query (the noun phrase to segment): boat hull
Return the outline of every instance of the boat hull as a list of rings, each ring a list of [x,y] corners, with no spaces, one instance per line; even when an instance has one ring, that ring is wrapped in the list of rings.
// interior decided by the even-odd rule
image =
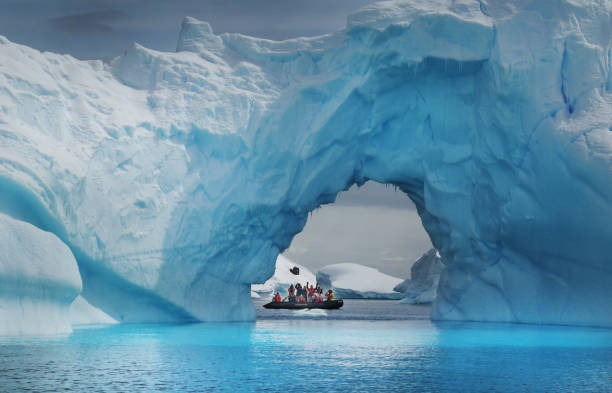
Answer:
[[[337,300],[320,302],[318,303],[300,303],[278,302],[271,302],[263,305],[264,308],[271,309],[289,309],[293,310],[308,309],[338,309],[343,306],[343,302],[342,298]]]

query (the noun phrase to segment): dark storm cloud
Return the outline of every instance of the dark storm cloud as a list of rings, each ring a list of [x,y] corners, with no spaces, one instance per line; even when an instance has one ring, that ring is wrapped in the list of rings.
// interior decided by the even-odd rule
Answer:
[[[52,26],[61,31],[69,33],[92,34],[101,34],[110,33],[113,29],[111,25],[107,22],[118,19],[125,15],[124,13],[118,10],[109,9],[107,10],[81,13],[52,18],[49,20]]]

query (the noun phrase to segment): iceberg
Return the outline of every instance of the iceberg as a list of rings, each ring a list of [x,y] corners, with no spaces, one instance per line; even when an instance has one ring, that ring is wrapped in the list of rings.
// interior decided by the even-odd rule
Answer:
[[[82,298],[119,322],[163,322],[252,320],[255,315],[250,299],[250,284],[263,283],[274,274],[277,257],[304,226],[311,211],[334,200],[340,191],[369,180],[396,186],[415,202],[422,224],[445,262],[432,312],[434,319],[612,326],[612,242],[612,83],[611,6],[606,2],[587,1],[415,0],[375,3],[350,14],[344,29],[325,35],[278,42],[235,34],[215,34],[209,24],[188,17],[184,20],[175,53],[160,52],[135,44],[110,63],[76,60],[70,56],[38,51],[0,38],[0,212],[57,236],[74,254],[83,285]],[[75,277],[66,288],[61,307],[78,292]],[[51,264],[63,264],[54,255]]]
[[[307,283],[311,285],[315,285],[316,279],[315,275],[310,270],[303,266],[295,263],[283,255],[282,254],[277,257],[274,274],[264,284],[255,284],[251,285],[251,291],[258,295],[255,297],[265,296],[269,296],[274,292],[280,292],[281,296],[284,297],[288,295],[288,289],[290,285],[299,283],[303,285]],[[295,267],[299,268],[299,274],[296,275],[289,271]]]
[[[80,294],[71,304],[69,310],[69,314],[70,322],[73,327],[78,326],[89,325],[112,324],[117,324],[118,322],[107,314],[87,302]]]
[[[399,303],[414,304],[431,304],[435,299],[440,276],[444,268],[444,265],[438,252],[432,248],[415,261],[411,268],[411,278],[404,281],[394,287],[394,291],[401,292],[404,297]]]
[[[399,278],[393,277],[383,273],[374,268],[369,267],[353,263],[340,263],[326,266],[317,271],[316,278],[320,286],[325,290],[331,288],[334,292],[336,298],[353,299],[400,299],[404,296],[393,289],[403,281]]]
[[[64,334],[72,332],[69,314],[70,305],[80,292],[82,284],[77,263],[69,248],[54,235],[24,222],[13,219],[0,213],[0,288],[0,336],[11,335],[38,335]]]

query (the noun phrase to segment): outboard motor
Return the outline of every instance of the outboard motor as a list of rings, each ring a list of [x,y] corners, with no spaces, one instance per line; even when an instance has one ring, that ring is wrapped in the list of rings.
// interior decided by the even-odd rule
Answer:
[[[292,274],[297,275],[299,275],[299,268],[295,266],[289,270]]]

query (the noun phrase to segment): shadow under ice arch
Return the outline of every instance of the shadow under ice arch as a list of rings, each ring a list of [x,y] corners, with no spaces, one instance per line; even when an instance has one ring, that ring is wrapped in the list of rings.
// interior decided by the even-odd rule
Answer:
[[[215,35],[208,24],[186,17],[175,53],[161,53],[135,45],[109,66],[41,53],[0,40],[0,51],[17,65],[5,65],[12,96],[0,90],[7,102],[23,96],[32,110],[25,113],[20,105],[6,105],[2,120],[0,174],[35,194],[66,236],[61,239],[86,254],[78,264],[109,273],[83,276],[84,297],[113,316],[125,315],[128,322],[155,320],[156,311],[163,310],[163,320],[246,320],[254,317],[249,295],[251,283],[263,282],[273,273],[276,256],[290,245],[292,237],[303,229],[310,211],[334,200],[338,192],[369,180],[397,186],[415,202],[424,227],[446,264],[433,314],[436,319],[524,322],[611,326],[612,272],[612,174],[610,10],[598,4],[577,5],[560,0],[550,3],[526,2],[509,9],[504,2],[472,3],[393,2],[371,5],[350,16],[345,30],[319,37],[275,42],[232,34]],[[139,296],[140,300],[128,313],[118,298]],[[22,63],[51,79],[34,80],[35,71],[24,75]],[[133,312],[142,305],[149,307],[146,316]],[[95,288],[112,288],[113,298]]]

